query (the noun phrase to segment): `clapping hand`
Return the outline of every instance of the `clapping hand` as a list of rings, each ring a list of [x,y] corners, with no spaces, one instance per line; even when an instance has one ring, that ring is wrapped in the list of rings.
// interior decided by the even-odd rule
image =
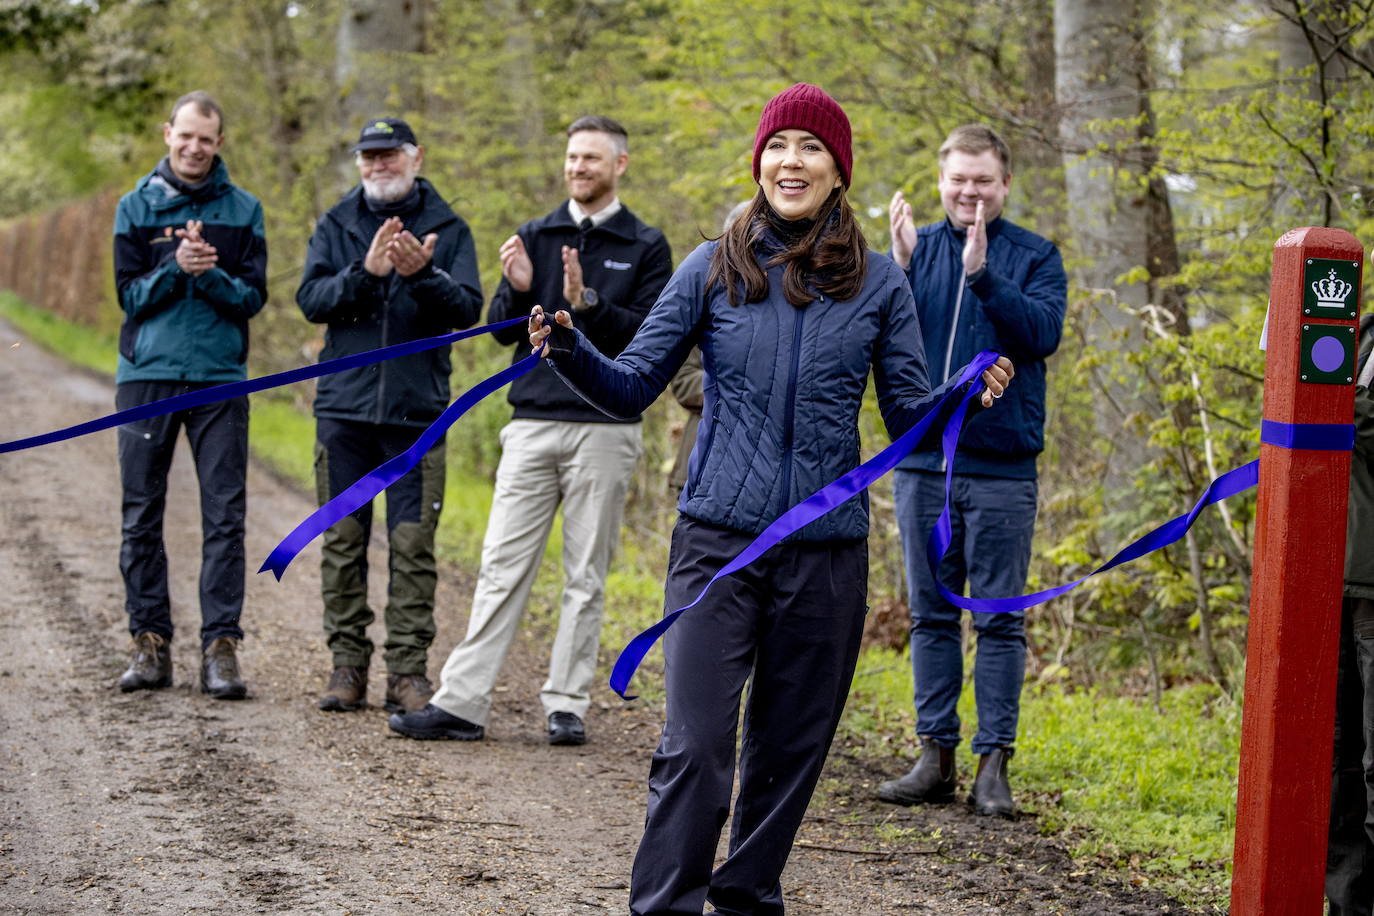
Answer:
[[[521,292],[528,292],[532,286],[533,270],[532,262],[519,235],[513,235],[503,243],[499,250],[502,273],[514,290]]]
[[[217,250],[202,239],[203,221],[197,220],[188,220],[185,227],[176,230],[176,236],[181,239],[175,254],[175,260],[181,270],[195,278],[217,265]]]
[[[402,230],[393,235],[386,248],[386,256],[399,274],[404,277],[409,277],[421,270],[432,260],[438,237],[435,233],[427,234],[422,245],[408,230]]]
[[[367,272],[378,277],[388,276],[394,267],[390,255],[391,245],[397,234],[402,231],[402,221],[397,217],[390,217],[382,223],[375,234],[365,255],[363,265]]]
[[[889,212],[894,261],[904,270],[908,268],[917,243],[917,238],[911,205],[905,200],[902,190],[897,190],[891,201]]]

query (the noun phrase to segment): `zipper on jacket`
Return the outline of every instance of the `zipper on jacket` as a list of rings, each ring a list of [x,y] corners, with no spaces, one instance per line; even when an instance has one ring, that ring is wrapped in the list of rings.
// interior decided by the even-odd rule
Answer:
[[[394,269],[386,278],[381,309],[381,347],[388,346],[388,315],[392,284],[395,279]],[[377,395],[374,422],[380,424],[384,422],[385,412],[385,392],[387,375],[385,361],[378,365],[378,374]]]
[[[787,386],[783,435],[783,493],[784,509],[790,506],[790,493],[792,474],[792,458],[791,454],[794,436],[795,402],[800,360],[800,354],[805,308],[796,308],[790,372]],[[823,302],[823,297],[816,301]]]
[[[940,385],[950,379],[951,371],[952,356],[960,318],[963,295],[967,279],[967,273],[961,262],[960,276],[957,286],[956,300],[947,345],[943,370]],[[947,470],[945,457],[942,449],[939,469],[942,474]]]

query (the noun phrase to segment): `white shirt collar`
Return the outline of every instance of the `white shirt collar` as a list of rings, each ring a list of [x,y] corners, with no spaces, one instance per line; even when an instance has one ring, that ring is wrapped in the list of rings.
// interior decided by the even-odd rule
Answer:
[[[622,205],[617,196],[605,207],[596,213],[590,215],[593,226],[600,226],[614,216],[622,209]],[[575,200],[569,199],[568,205],[570,215],[574,223],[580,224],[583,219],[589,216]]]

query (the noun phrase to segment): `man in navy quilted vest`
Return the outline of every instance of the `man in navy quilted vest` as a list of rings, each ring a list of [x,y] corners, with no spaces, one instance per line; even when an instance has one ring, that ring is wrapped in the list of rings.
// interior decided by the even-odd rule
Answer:
[[[117,204],[113,260],[119,301],[124,314],[116,379],[116,405],[120,410],[246,377],[248,322],[265,305],[267,257],[262,206],[254,196],[234,186],[219,152],[225,141],[223,110],[209,94],[198,90],[178,98],[162,131],[169,153]],[[123,494],[123,537],[120,558],[133,644],[131,664],[118,683],[122,691],[165,688],[173,683],[170,644],[173,632],[162,531],[168,473],[179,431],[185,429],[199,479],[203,537],[200,579],[201,690],[218,699],[242,699],[247,693],[236,658],[245,581],[243,540],[246,496],[248,401],[241,397],[122,425],[118,431],[118,452]]]
[[[954,469],[951,503],[952,543],[939,571],[942,583],[958,594],[967,581],[972,597],[1001,598],[1024,593],[1037,501],[1037,458],[1043,447],[1046,358],[1058,348],[1066,308],[1067,282],[1059,252],[1052,242],[1011,222],[1002,214],[1012,182],[1011,153],[1004,140],[984,125],[955,128],[939,149],[939,191],[946,218],[917,229],[900,190],[890,207],[894,261],[907,272],[923,334],[932,386],[941,384],[981,350],[994,349],[1014,362],[1018,379],[998,408],[973,417],[962,434]],[[904,547],[912,618],[911,645],[920,758],[907,776],[881,784],[878,795],[885,801],[904,805],[952,800],[958,787],[954,753],[961,737],[957,705],[963,682],[960,610],[941,597],[926,557],[926,544],[945,501],[944,461],[937,445],[908,455],[893,474],[896,509]],[[979,814],[1013,817],[1015,812],[1006,769],[1014,748],[1026,651],[1022,613],[972,614],[977,640],[974,681],[978,726],[971,743],[978,762],[969,802]]]

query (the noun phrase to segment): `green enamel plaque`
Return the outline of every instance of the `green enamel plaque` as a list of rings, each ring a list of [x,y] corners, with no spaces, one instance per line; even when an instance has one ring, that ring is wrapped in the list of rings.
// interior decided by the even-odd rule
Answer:
[[[1300,381],[1317,384],[1333,384],[1346,385],[1354,382],[1356,354],[1356,335],[1354,326],[1317,324],[1304,324],[1302,328],[1300,370]]]
[[[1360,271],[1358,262],[1347,260],[1323,259],[1308,258],[1305,263],[1303,285],[1303,310],[1305,315],[1318,318],[1353,319],[1357,318],[1360,292]]]

